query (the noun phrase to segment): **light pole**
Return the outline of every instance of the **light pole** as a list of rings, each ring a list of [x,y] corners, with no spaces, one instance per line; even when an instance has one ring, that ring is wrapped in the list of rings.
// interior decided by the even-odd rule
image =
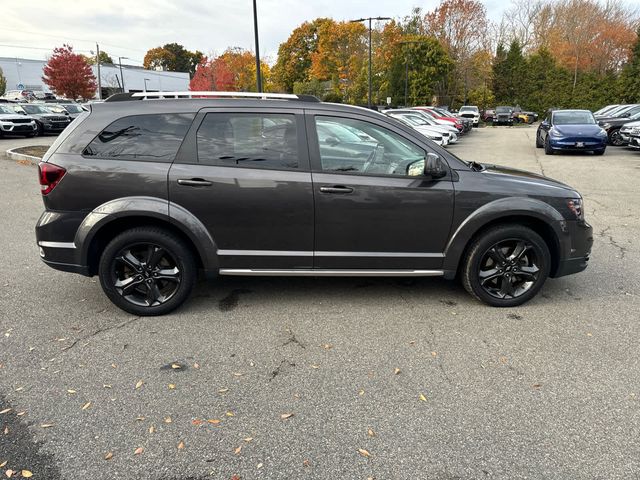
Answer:
[[[350,23],[359,23],[364,21],[368,21],[368,36],[369,40],[368,53],[369,58],[368,73],[368,107],[371,108],[372,106],[372,40],[371,42],[372,34],[372,20],[382,21],[385,20],[391,20],[391,17],[382,17],[369,17],[352,20],[350,20]]]
[[[118,57],[119,61],[119,66],[121,78],[122,88],[123,94],[125,91],[125,86],[123,74],[121,59],[130,59],[127,57]]]
[[[257,92],[262,93],[262,87],[261,66],[259,50],[258,24],[257,19],[257,11],[256,0],[253,0],[253,10],[254,24],[255,46],[256,70]]]
[[[150,81],[150,79],[146,78],[144,78],[144,91],[147,92],[147,81]]]
[[[96,59],[97,71],[98,93],[98,99],[102,101],[102,95],[101,76],[100,57],[100,53],[99,46],[96,42]]]

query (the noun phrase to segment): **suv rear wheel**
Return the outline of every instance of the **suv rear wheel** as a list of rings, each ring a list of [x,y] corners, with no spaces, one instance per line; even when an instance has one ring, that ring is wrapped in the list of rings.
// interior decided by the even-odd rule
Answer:
[[[549,275],[551,260],[549,249],[545,242],[535,231],[521,225],[503,225],[490,229],[479,236],[470,247],[463,264],[462,281],[465,288],[470,294],[487,304],[499,307],[509,307],[521,305],[534,297],[541,288]]]
[[[99,271],[100,282],[104,292],[115,305],[131,314],[143,316],[166,314],[180,306],[190,295],[196,280],[197,269],[193,254],[190,249],[181,239],[161,228],[142,227],[125,231],[114,238],[104,250],[100,258]]]

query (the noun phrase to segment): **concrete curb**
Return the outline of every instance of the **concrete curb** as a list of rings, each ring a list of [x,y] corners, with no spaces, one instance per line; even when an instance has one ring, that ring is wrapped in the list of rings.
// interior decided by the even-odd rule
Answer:
[[[8,158],[16,161],[27,162],[33,165],[38,165],[42,158],[20,153],[13,151],[17,149],[10,149],[5,152]],[[16,147],[19,148],[25,148],[23,147]]]

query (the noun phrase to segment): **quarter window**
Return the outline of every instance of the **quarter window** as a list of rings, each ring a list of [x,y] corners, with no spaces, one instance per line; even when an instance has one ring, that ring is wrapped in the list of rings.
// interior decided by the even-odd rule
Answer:
[[[415,176],[421,175],[424,168],[425,151],[392,131],[378,125],[364,121],[347,118],[323,116],[315,116],[315,122],[318,138],[322,171],[376,175]]]
[[[123,160],[140,160],[164,162],[172,162],[194,118],[194,114],[152,114],[124,117],[112,123],[99,134],[83,151],[83,155],[87,156]]]
[[[224,166],[275,169],[298,169],[298,136],[295,116],[291,114],[224,113],[208,113],[197,131],[198,162],[206,164]]]

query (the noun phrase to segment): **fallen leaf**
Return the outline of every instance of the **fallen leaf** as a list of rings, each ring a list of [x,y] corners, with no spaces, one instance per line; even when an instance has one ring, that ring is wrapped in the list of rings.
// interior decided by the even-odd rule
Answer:
[[[77,391],[72,389],[68,389],[67,391],[69,394],[73,394],[77,393]]]
[[[172,424],[172,420],[171,417],[167,417],[164,419],[164,423],[170,424],[171,422]]]
[[[222,422],[218,419],[210,419],[206,421],[211,424],[216,425],[220,424]]]
[[[5,409],[1,411],[0,410],[0,414],[4,414],[9,412],[13,409],[11,408],[7,408]]]
[[[230,417],[234,417],[236,415],[231,411],[227,411],[226,414],[226,416]]]
[[[179,450],[183,450],[185,447],[185,445],[183,441],[180,441],[178,445],[177,444],[177,449]]]
[[[432,357],[437,357],[437,352],[433,351],[431,353]]]
[[[305,467],[309,467],[310,465],[310,461],[307,459],[306,458],[303,462],[303,466]]]
[[[399,368],[395,368],[394,373],[397,375],[401,373],[401,370]]]
[[[145,419],[145,417],[143,416],[138,416],[136,419],[136,421],[144,421]]]
[[[5,474],[7,478],[11,478],[14,472],[13,470],[9,469],[5,471]]]
[[[134,455],[139,455],[143,453],[144,452],[144,448],[143,447],[139,447],[134,451]]]
[[[364,395],[365,391],[361,389],[360,391],[359,389],[358,395],[360,396]]]
[[[532,388],[537,388],[535,389],[542,387],[542,385],[540,384],[534,384],[533,383]]]
[[[263,466],[263,464],[262,463],[258,463],[256,467],[257,469],[261,469]]]
[[[0,468],[4,467],[8,462],[9,461],[5,461],[1,463],[0,464]]]
[[[421,401],[422,401],[426,402],[427,400],[427,398],[421,393],[419,397]]]
[[[191,421],[192,425],[197,426],[201,425],[203,422],[204,421],[197,419],[195,419]]]
[[[23,412],[19,412],[15,415],[19,416],[22,416],[26,414],[26,411],[21,411]]]
[[[371,457],[371,453],[364,449],[358,449],[358,451],[363,457],[367,457],[367,458]]]
[[[87,402],[87,403],[83,405],[82,410],[86,410],[91,407],[92,402]]]
[[[323,347],[324,349],[328,350],[332,348],[333,346],[330,344],[324,344]]]
[[[168,387],[171,390],[175,390],[176,386],[175,384],[169,384]]]
[[[200,367],[201,366],[197,363],[194,363],[193,367],[196,369],[199,369]]]
[[[242,445],[241,445],[237,447],[234,451],[235,454],[238,455],[241,453],[242,449]]]
[[[155,433],[156,430],[154,426],[152,424],[149,428],[149,433]]]
[[[16,387],[15,391],[18,392],[23,390],[25,388],[22,386],[17,388]]]
[[[252,441],[253,439],[253,437],[247,437],[243,439],[245,440],[244,441],[248,443]]]
[[[219,389],[218,392],[219,393],[225,393],[229,391],[229,389],[227,388],[221,388],[223,389]]]
[[[104,383],[103,388],[106,388],[111,389],[112,387],[113,386],[109,384],[105,384]]]
[[[115,369],[116,367],[117,369],[117,365],[113,363],[112,362],[111,367]]]
[[[592,333],[590,331],[589,333],[588,331],[587,336],[592,337]]]
[[[370,428],[369,428],[367,433],[370,437],[374,437],[376,435],[374,431]]]
[[[138,389],[144,384],[143,380],[140,380],[136,383],[135,388],[136,389]]]
[[[33,476],[33,473],[31,471],[27,470],[22,470],[21,473],[22,477],[27,478],[29,478]]]
[[[320,368],[319,365],[311,365],[311,368],[315,369],[319,369]]]
[[[281,414],[280,418],[284,420],[285,420],[294,416],[294,413],[283,413],[285,414]]]
[[[113,453],[112,452],[108,452],[104,457],[105,460],[109,460],[113,457]]]
[[[499,361],[504,364],[506,364],[508,360],[507,357],[503,356],[499,358]]]
[[[181,365],[174,363],[172,363],[171,366],[172,369],[181,369],[182,367]]]
[[[41,424],[41,428],[50,428],[54,426],[54,424]]]
[[[9,434],[9,430],[8,426],[5,426],[5,429],[3,431],[4,435],[8,435]]]
[[[233,375],[237,377],[243,376],[245,374],[241,372],[234,372]]]

